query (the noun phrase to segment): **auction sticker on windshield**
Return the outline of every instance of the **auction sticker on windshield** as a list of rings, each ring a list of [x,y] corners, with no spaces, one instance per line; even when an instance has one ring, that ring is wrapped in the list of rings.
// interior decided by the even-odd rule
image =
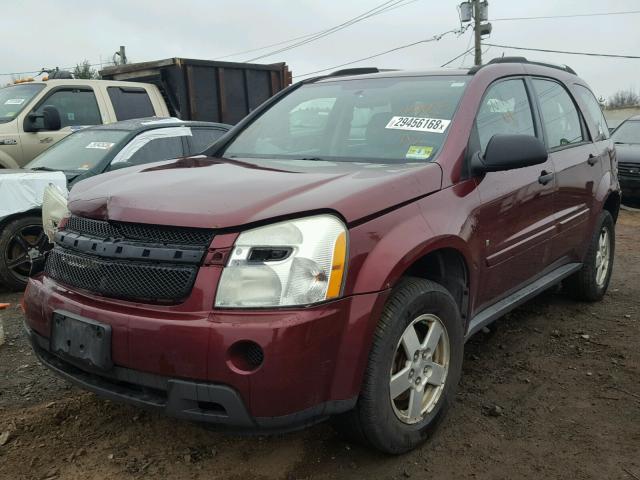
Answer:
[[[107,150],[113,147],[114,143],[110,142],[91,142],[84,148],[91,149],[100,149]]]
[[[15,99],[10,99],[6,100],[4,104],[7,105],[20,105],[25,102],[23,98],[13,98]]]
[[[387,129],[393,129],[417,131],[437,133],[444,133],[451,121],[449,120],[429,118],[413,117],[393,116],[385,127]]]

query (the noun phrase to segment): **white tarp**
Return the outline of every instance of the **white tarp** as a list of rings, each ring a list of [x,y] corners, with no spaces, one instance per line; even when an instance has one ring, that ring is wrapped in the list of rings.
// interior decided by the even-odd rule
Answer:
[[[17,213],[24,212],[34,208],[38,208],[42,205],[44,189],[51,183],[58,186],[64,191],[66,191],[66,177],[63,172],[30,171],[26,170],[23,172],[10,171],[4,172],[0,171],[0,218]]]

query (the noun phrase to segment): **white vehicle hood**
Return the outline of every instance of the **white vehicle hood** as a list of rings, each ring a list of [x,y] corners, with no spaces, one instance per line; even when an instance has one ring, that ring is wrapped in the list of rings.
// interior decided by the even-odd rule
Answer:
[[[10,215],[27,211],[35,208],[39,208],[42,204],[44,190],[51,183],[56,185],[66,192],[67,184],[65,174],[60,171],[56,172],[21,170],[0,170],[0,219]]]

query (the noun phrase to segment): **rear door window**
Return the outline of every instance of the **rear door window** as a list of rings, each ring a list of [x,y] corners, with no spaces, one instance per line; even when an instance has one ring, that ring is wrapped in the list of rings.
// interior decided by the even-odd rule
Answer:
[[[569,94],[564,87],[555,81],[540,79],[532,79],[539,101],[549,149],[568,146],[572,144],[580,143],[584,141],[584,137],[580,117],[575,105]]]
[[[108,87],[107,91],[115,112],[118,121],[139,118],[150,117],[155,115],[154,108],[147,92],[144,88],[136,87]]]
[[[95,95],[92,89],[84,88],[78,89],[65,89],[57,90],[50,94],[38,107],[34,113],[37,115],[42,115],[44,107],[49,106],[55,107],[58,111],[60,115],[62,128],[69,126],[78,126],[97,125],[102,124],[102,119]],[[43,129],[43,117],[37,117],[34,122],[34,126],[39,129]]]
[[[481,151],[484,152],[489,141],[495,134],[515,134],[536,136],[531,108],[523,79],[512,79],[498,82],[489,87],[484,97],[476,118],[476,125]]]

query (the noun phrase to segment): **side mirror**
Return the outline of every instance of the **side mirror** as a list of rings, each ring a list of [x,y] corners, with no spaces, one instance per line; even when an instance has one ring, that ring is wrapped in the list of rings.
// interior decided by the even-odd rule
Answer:
[[[134,164],[126,161],[118,161],[120,162],[110,163],[106,171],[113,171],[134,166]]]
[[[478,153],[471,159],[471,166],[472,174],[479,175],[487,172],[491,172],[511,170],[544,163],[548,157],[548,153],[546,147],[538,138],[528,135],[504,134],[495,134],[488,142],[484,156]]]
[[[50,106],[45,106],[43,109],[43,120],[44,130],[52,131],[56,131],[61,129],[61,119],[60,114],[56,107]]]
[[[26,116],[23,128],[25,132],[36,132],[42,130],[56,131],[61,129],[61,119],[60,114],[56,107],[50,106],[45,106],[42,111],[42,114],[31,113]],[[42,126],[37,125],[37,121],[41,118],[42,120]]]

